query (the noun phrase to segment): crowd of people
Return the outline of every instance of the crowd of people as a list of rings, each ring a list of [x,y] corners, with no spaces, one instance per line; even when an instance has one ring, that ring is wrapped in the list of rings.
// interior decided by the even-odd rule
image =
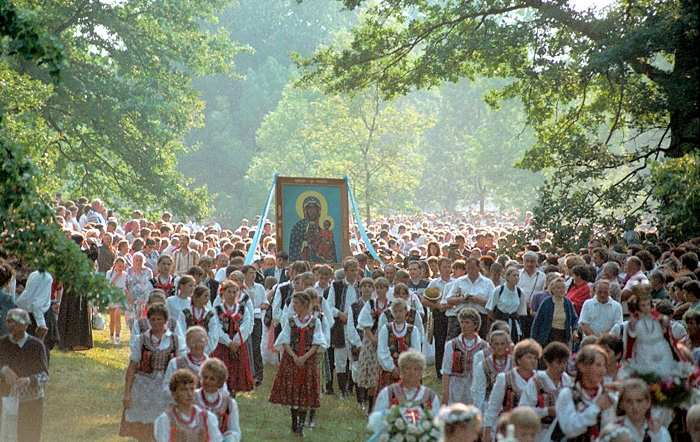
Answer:
[[[356,403],[367,415],[372,440],[390,441],[397,430],[392,416],[398,409],[406,419],[428,419],[436,440],[599,441],[700,441],[700,405],[695,405],[700,352],[700,237],[676,245],[662,240],[653,230],[629,231],[622,236],[602,234],[580,250],[553,250],[545,231],[537,241],[517,244],[518,234],[529,221],[529,214],[430,214],[386,217],[368,225],[368,237],[378,254],[374,258],[358,235],[351,235],[352,256],[344,257],[338,266],[290,260],[286,252],[277,248],[273,223],[264,220],[252,263],[245,260],[258,224],[244,219],[236,229],[178,222],[168,213],[149,221],[138,209],[123,220],[97,200],[56,201],[56,221],[95,265],[95,270],[125,295],[108,306],[106,323],[113,346],[129,345],[130,357],[125,379],[120,434],[142,440],[242,440],[236,393],[256,390],[275,364],[269,402],[288,408],[293,435],[300,436],[317,425],[317,411],[328,394]],[[40,441],[45,383],[49,382],[49,356],[54,345],[65,351],[92,348],[92,329],[102,317],[80,293],[73,293],[67,281],[57,281],[43,269],[28,269],[10,255],[0,261],[0,394],[3,398],[0,435],[22,441]],[[650,379],[681,379],[689,391],[684,405],[662,407]],[[433,364],[438,387],[429,388],[429,366]],[[122,343],[122,318],[129,329],[129,341]]]

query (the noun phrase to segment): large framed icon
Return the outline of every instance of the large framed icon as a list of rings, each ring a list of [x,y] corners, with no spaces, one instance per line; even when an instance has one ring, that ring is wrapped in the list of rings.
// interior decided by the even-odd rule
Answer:
[[[284,250],[289,253],[290,261],[301,260],[338,266],[343,258],[350,255],[349,240],[349,224],[347,182],[342,179],[289,177],[276,177],[276,226],[277,250]]]

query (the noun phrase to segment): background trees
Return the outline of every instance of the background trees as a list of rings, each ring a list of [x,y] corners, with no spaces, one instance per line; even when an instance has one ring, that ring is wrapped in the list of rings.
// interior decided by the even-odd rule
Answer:
[[[308,80],[321,81],[328,91],[353,91],[376,85],[387,96],[403,95],[415,88],[428,88],[464,77],[472,79],[479,75],[506,78],[507,82],[493,98],[501,100],[518,97],[524,105],[528,123],[536,132],[536,143],[528,151],[519,166],[535,171],[547,171],[548,179],[541,192],[537,219],[541,226],[591,232],[594,224],[612,228],[617,220],[653,209],[655,203],[664,202],[664,196],[655,193],[649,175],[651,165],[669,158],[685,158],[682,164],[693,164],[698,145],[700,115],[698,111],[698,55],[689,49],[698,45],[699,3],[686,0],[632,2],[618,1],[605,10],[574,10],[567,2],[532,0],[461,2],[386,1],[379,3],[347,0],[343,3],[350,8],[364,7],[363,20],[353,28],[350,44],[324,47],[302,63]],[[560,230],[559,237],[568,237],[568,231]]]

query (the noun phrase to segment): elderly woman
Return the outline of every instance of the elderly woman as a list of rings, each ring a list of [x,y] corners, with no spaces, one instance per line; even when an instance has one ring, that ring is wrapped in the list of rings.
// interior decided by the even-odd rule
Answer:
[[[385,424],[384,417],[394,405],[400,405],[406,403],[412,403],[426,410],[437,413],[440,406],[440,401],[436,393],[428,387],[421,385],[422,376],[426,366],[425,357],[419,352],[415,350],[409,350],[404,352],[399,356],[398,361],[400,376],[400,381],[387,386],[378,394],[373,412],[370,414],[368,427],[374,434],[380,434],[385,431]]]
[[[549,282],[548,289],[551,295],[542,302],[535,316],[531,330],[531,337],[537,341],[542,347],[546,347],[550,342],[561,342],[568,345],[571,341],[572,336],[578,321],[574,305],[569,299],[565,297],[566,292],[564,279],[560,277],[556,277]]]
[[[29,335],[26,331],[30,323],[29,314],[24,310],[15,308],[8,311],[6,318],[6,324],[9,334],[0,338],[0,396],[9,396],[17,399],[18,404],[16,440],[24,442],[40,442],[42,429],[44,397],[44,391],[48,378],[47,360],[44,344],[39,339]],[[4,434],[3,440],[13,440],[12,435]]]

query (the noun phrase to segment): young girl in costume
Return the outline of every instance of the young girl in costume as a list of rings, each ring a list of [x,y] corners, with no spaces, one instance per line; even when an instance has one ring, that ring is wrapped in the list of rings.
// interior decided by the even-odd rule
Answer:
[[[484,433],[484,440],[490,440],[492,432],[496,426],[496,419],[503,412],[508,412],[518,405],[522,392],[526,389],[528,382],[533,376],[543,350],[538,343],[530,338],[517,343],[513,351],[513,359],[514,367],[498,374],[489,399],[485,414]]]
[[[187,329],[186,336],[187,349],[185,354],[175,357],[169,361],[165,374],[163,382],[165,391],[169,391],[169,383],[172,376],[177,370],[186,369],[193,373],[198,379],[197,385],[199,385],[199,376],[200,370],[207,358],[205,351],[207,345],[208,339],[207,333],[205,329],[199,326],[193,326]]]
[[[536,442],[536,436],[539,432],[541,427],[539,418],[532,408],[523,406],[519,406],[510,411],[502,414],[499,418],[497,428],[497,435],[496,440],[524,442]]]
[[[106,277],[110,284],[115,287],[123,294],[125,294],[127,277],[126,268],[126,262],[123,257],[119,257],[114,260],[112,268],[106,272]],[[120,302],[110,304],[109,309],[109,316],[110,320],[109,325],[110,335],[113,345],[120,345],[121,320],[121,314],[122,306]]]
[[[390,310],[393,320],[382,327],[379,328],[377,348],[377,357],[381,369],[378,384],[377,391],[381,391],[385,387],[395,382],[399,382],[399,374],[398,361],[400,354],[410,349],[420,351],[420,335],[416,327],[407,322],[406,316],[408,312],[407,302],[403,299],[397,296],[392,302]]]
[[[374,291],[374,281],[370,278],[363,278],[360,282],[360,295],[357,300],[351,306],[352,322],[348,321],[352,328],[352,334],[356,335],[357,341],[352,345],[351,358],[351,370],[354,383],[355,381],[356,398],[359,405],[367,412],[368,391],[367,382],[359,383],[360,377],[361,365],[363,361],[360,357],[363,347],[372,346],[371,342],[365,337],[364,328],[359,325],[359,317],[365,305],[371,305],[373,302],[372,298]],[[375,351],[374,361],[376,361],[376,346],[373,346]]]
[[[195,285],[195,279],[189,275],[182,275],[177,281],[175,296],[169,296],[166,301],[166,304],[171,318],[177,320],[184,309],[190,306],[190,298],[194,291]]]
[[[381,277],[374,282],[376,298],[370,300],[363,305],[358,318],[358,329],[363,330],[363,340],[359,355],[358,366],[357,385],[366,390],[367,408],[368,412],[372,410],[378,387],[380,367],[377,357],[378,331],[379,321],[384,313],[389,307],[389,302],[387,298],[388,282],[385,278]]]
[[[169,383],[169,389],[175,403],[168,406],[158,417],[155,421],[154,430],[152,434],[156,442],[191,441],[221,442],[223,440],[216,417],[209,411],[195,404],[195,391],[197,379],[189,370],[183,369],[175,372]]]
[[[152,288],[161,290],[166,294],[166,298],[175,294],[175,280],[172,274],[172,269],[173,261],[170,255],[163,254],[158,258],[157,265],[157,271],[152,280],[151,281]]]
[[[234,395],[240,391],[251,391],[254,387],[254,382],[248,349],[246,342],[253,329],[253,310],[250,306],[249,299],[245,294],[239,299],[241,292],[239,284],[229,279],[222,282],[219,289],[222,296],[222,304],[216,306],[216,310],[220,327],[218,334],[218,344],[211,356],[221,359],[228,368],[228,388]]]
[[[485,410],[498,374],[506,371],[511,368],[512,362],[510,347],[511,345],[510,332],[503,330],[493,330],[489,335],[489,347],[482,354],[480,360],[476,363],[473,371],[473,375],[471,397],[475,406],[481,410]]]
[[[472,403],[471,393],[472,377],[474,365],[474,357],[476,353],[482,350],[488,346],[477,334],[480,328],[481,318],[478,312],[472,308],[462,308],[458,314],[462,334],[446,342],[442,366],[443,404],[463,403],[468,404]]]
[[[403,299],[406,303],[406,315],[405,319],[407,323],[411,324],[417,331],[421,340],[424,335],[424,331],[422,317],[420,310],[413,304],[413,296],[406,285],[402,283],[398,283],[394,286],[393,299]],[[381,330],[387,324],[394,320],[392,309],[386,309],[384,313],[380,318],[378,328]],[[419,349],[421,344],[417,344]],[[422,305],[418,304],[421,307],[422,309]]]
[[[651,395],[649,387],[642,379],[631,378],[624,381],[618,402],[616,424],[623,427],[627,428],[632,436],[632,440],[636,440],[646,442],[670,442],[671,438],[668,430],[653,419],[651,413]]]
[[[555,403],[561,389],[573,386],[573,381],[565,372],[570,354],[568,347],[562,343],[554,341],[548,344],[543,351],[543,359],[545,363],[546,369],[535,372],[535,374],[529,381],[521,396],[519,404],[523,406],[528,406],[534,409],[541,421],[542,427],[536,439],[541,442],[562,440],[564,436],[557,422]]]
[[[324,337],[326,342],[330,342],[331,329],[333,324],[333,319],[332,312],[322,296],[313,288],[311,287],[304,290],[311,300],[311,311],[314,317],[320,320],[323,330]],[[317,350],[317,360],[319,364],[319,373],[323,373],[326,349],[320,346]],[[305,424],[310,428],[316,427],[316,409],[310,408],[308,415],[308,420]],[[329,372],[324,375],[329,376]],[[349,324],[345,327],[350,328]]]
[[[435,419],[437,426],[442,430],[442,442],[478,442],[481,434],[481,414],[479,410],[472,405],[466,405],[462,403],[455,403],[448,406],[443,406]]]
[[[616,388],[612,385],[607,386],[603,383],[607,370],[608,353],[601,347],[597,345],[587,345],[578,352],[576,359],[576,380],[572,387],[562,389],[557,399],[555,406],[559,425],[567,440],[582,442],[592,442],[596,440],[605,424],[612,421],[617,397]]]
[[[191,305],[183,309],[181,314],[178,318],[178,325],[181,330],[188,330],[190,327],[197,326],[204,328],[208,335],[208,341],[205,350],[205,354],[211,354],[217,346],[219,337],[218,334],[221,329],[218,322],[218,317],[215,309],[209,308],[210,292],[208,288],[203,286],[197,286],[194,290],[191,300]]]
[[[216,358],[210,358],[203,365],[200,372],[201,382],[201,388],[195,392],[195,399],[198,406],[207,410],[217,417],[219,430],[223,436],[224,442],[239,442],[241,439],[241,431],[239,421],[239,412],[237,402],[230,396],[225,387],[226,381],[228,374],[227,368],[223,362]]]
[[[149,325],[149,329],[140,334],[138,338],[132,342],[130,360],[126,374],[123,402],[124,410],[120,431],[120,435],[124,437],[131,437],[144,441],[151,440],[153,433],[153,422],[165,409],[169,401],[169,397],[163,389],[163,383],[164,373],[170,360],[184,352],[184,343],[166,327],[168,316],[167,308],[162,304],[154,304],[149,307],[147,314]]]
[[[289,406],[291,410],[292,432],[302,436],[308,408],[320,408],[320,379],[317,358],[317,352],[320,347],[329,348],[325,338],[321,321],[312,315],[310,309],[311,300],[308,294],[301,292],[295,292],[292,297],[292,307],[294,314],[289,316],[282,324],[282,330],[275,343],[275,347],[282,352],[282,359],[272,387],[269,399],[271,403]]]

